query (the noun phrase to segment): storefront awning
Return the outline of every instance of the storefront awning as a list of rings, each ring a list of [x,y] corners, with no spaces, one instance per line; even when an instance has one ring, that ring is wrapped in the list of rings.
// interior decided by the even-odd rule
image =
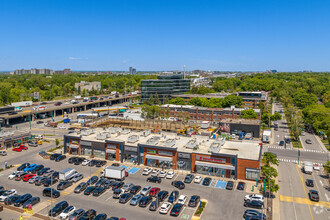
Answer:
[[[170,157],[155,156],[153,155],[146,155],[146,158],[149,159],[159,160],[164,161],[168,161],[172,162],[172,158]]]
[[[79,145],[69,145],[70,148],[74,149],[78,149],[79,147]]]
[[[197,161],[196,160],[195,165],[204,166],[216,168],[218,168],[230,170],[235,170],[235,167],[234,166],[221,164],[212,163]]]
[[[115,154],[116,152],[116,150],[108,149],[106,149],[106,153]]]

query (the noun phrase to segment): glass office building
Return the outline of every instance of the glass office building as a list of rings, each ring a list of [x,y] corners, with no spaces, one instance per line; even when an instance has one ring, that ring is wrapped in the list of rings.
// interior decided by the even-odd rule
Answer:
[[[158,76],[158,79],[148,80],[141,80],[141,102],[147,101],[152,93],[153,96],[157,93],[160,101],[163,103],[167,96],[170,100],[171,96],[171,95],[178,94],[183,94],[186,92],[190,91],[190,79],[184,79],[184,75],[182,74],[174,74],[172,75],[164,75]]]

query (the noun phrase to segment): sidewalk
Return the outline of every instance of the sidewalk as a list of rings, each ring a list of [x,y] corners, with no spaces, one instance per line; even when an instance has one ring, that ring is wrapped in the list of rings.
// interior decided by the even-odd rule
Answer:
[[[314,135],[316,139],[319,143],[321,147],[324,152],[328,153],[328,151],[321,140],[319,136],[315,135]]]
[[[280,194],[280,190],[275,193],[274,192],[275,198],[273,199],[272,208],[273,218],[271,219],[276,220],[280,220]],[[279,179],[278,175],[275,179],[275,183],[278,184],[279,184],[279,182],[278,177]],[[278,171],[278,167],[276,166],[273,167]]]

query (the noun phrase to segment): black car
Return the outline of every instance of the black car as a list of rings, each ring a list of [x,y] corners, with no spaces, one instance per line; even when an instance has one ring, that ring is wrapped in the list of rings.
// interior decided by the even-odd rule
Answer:
[[[119,188],[123,188],[121,187],[125,184],[124,183],[123,181],[119,181],[115,182],[112,186],[112,190],[118,189]]]
[[[310,200],[315,202],[319,202],[319,196],[318,191],[314,190],[310,190],[309,192],[309,196]]]
[[[156,211],[159,207],[159,200],[155,200],[157,201],[152,201],[149,207],[149,210],[152,211]]]
[[[1,196],[8,191],[3,189],[1,190],[0,191],[0,196]]]
[[[147,178],[147,182],[160,183],[162,182],[160,181],[162,181],[160,177],[155,176]]]
[[[165,200],[168,196],[169,192],[168,194],[168,191],[160,191],[157,196],[158,200],[161,202]]]
[[[172,191],[168,199],[168,202],[173,203],[177,200],[179,196],[179,192],[176,190],[174,191]]]
[[[42,175],[47,171],[51,169],[49,168],[43,168],[37,172],[37,175],[41,176]]]
[[[97,161],[98,160],[91,160],[88,164],[88,166],[92,166],[91,167],[95,165],[96,165]]]
[[[312,179],[306,179],[306,185],[309,187],[314,187],[314,183]]]
[[[83,215],[85,211],[82,209],[79,209],[75,210],[71,216],[70,215],[69,220],[74,220],[78,219]]]
[[[131,193],[135,195],[136,194],[141,190],[141,186],[139,185],[135,185],[131,188],[130,193]]]
[[[45,183],[48,179],[48,177],[42,177],[38,178],[35,182],[36,187],[37,186],[40,186],[44,184],[44,181]]]
[[[96,212],[94,209],[90,209],[88,210],[84,213],[82,217],[79,218],[79,220],[90,220],[94,219],[97,213]]]
[[[43,196],[45,197],[49,197],[56,198],[60,197],[60,192],[55,189],[51,188],[44,188],[43,192],[42,193]]]
[[[98,187],[94,186],[91,186],[87,187],[85,191],[84,190],[84,195],[89,195]]]
[[[23,173],[16,174],[15,179],[15,181],[19,181],[27,174],[29,173],[26,172],[21,172]]]
[[[100,187],[104,185],[104,184],[107,180],[108,179],[100,178],[99,180],[95,185],[96,187]]]
[[[239,182],[237,186],[237,190],[244,190],[245,188],[245,183],[243,182]]]
[[[96,220],[106,220],[107,218],[107,214],[103,213],[104,214],[99,214],[93,219]]]
[[[38,165],[30,171],[30,173],[35,174],[39,171],[44,168],[44,165]]]
[[[232,181],[228,181],[226,185],[226,189],[228,190],[232,190],[234,186],[234,182]]]
[[[58,182],[58,179],[53,179],[49,178],[43,183],[44,187],[48,187],[52,185],[53,185]]]
[[[43,124],[45,122],[41,121],[37,121],[36,124]]]
[[[258,217],[260,216],[264,219],[266,219],[266,215],[262,213],[258,212],[260,211],[249,209],[248,209],[244,211],[243,217],[244,219],[257,216]]]
[[[104,186],[107,190],[108,189],[117,181],[113,180],[106,180],[103,185],[103,188]]]
[[[119,203],[123,203],[124,204],[128,202],[133,196],[133,194],[131,193],[127,193],[123,194],[120,196]]]
[[[36,204],[40,202],[40,198],[38,197],[33,197],[29,199],[23,204],[22,208],[23,206],[23,208],[27,208],[31,207]]]
[[[76,193],[80,193],[86,189],[88,185],[87,184],[86,182],[82,182],[75,188],[74,192]]]
[[[15,204],[13,203],[21,197],[22,196],[15,194],[17,195],[13,195],[8,197],[4,200],[4,204],[6,205],[10,205]]]
[[[54,179],[58,179],[59,177],[59,172],[55,171],[55,172],[51,174],[50,178]]]
[[[173,181],[172,184],[173,186],[179,189],[180,189],[180,190],[185,188],[185,184],[181,181]]]
[[[30,194],[26,194],[22,195],[19,199],[14,202],[14,206],[19,207],[25,203],[25,202],[31,198],[32,198],[32,195]]]
[[[79,157],[72,157],[68,159],[68,163],[72,163],[70,164],[74,163],[74,160]]]
[[[200,196],[196,195],[193,195],[190,199],[188,205],[190,207],[195,207],[199,204],[200,200]]]
[[[58,162],[63,160],[67,157],[65,155],[62,155],[58,156],[55,160],[55,162]]]
[[[101,160],[100,160],[96,162],[96,167],[100,167],[106,164],[106,162]]]
[[[17,170],[18,171],[24,171],[24,169],[28,167],[30,164],[31,163],[24,163],[18,167]]]
[[[202,185],[207,186],[209,186],[212,180],[211,178],[208,177],[204,178],[204,179],[202,183]]]
[[[62,212],[69,206],[68,202],[64,201],[62,201],[58,203],[50,210],[49,211],[48,215],[54,217],[55,217],[61,213]]]
[[[63,190],[71,186],[72,186],[73,183],[70,181],[62,181],[64,182],[60,182],[57,186],[57,190]]]
[[[106,188],[102,187],[97,187],[93,192],[93,196],[98,196],[102,194],[106,191]]]
[[[173,216],[179,216],[180,213],[183,207],[183,205],[178,203],[174,205],[170,212],[170,215]]]
[[[118,163],[114,163],[112,164],[111,165],[111,166],[115,166],[119,167],[121,165]]]
[[[59,156],[62,154],[56,153],[55,153],[50,156],[50,160],[54,160]]]
[[[139,202],[139,206],[142,207],[147,207],[149,204],[150,203],[152,202],[152,197],[146,196],[144,196],[144,198],[143,196]]]
[[[92,185],[96,183],[97,182],[99,178],[96,176],[92,176],[87,182],[88,185]]]
[[[284,146],[285,142],[283,140],[279,142],[279,146]]]
[[[187,174],[185,178],[184,183],[191,183],[194,178],[194,175],[192,174]]]
[[[247,207],[255,208],[259,209],[263,209],[264,205],[264,203],[260,201],[256,200],[248,200],[244,202],[244,206]]]
[[[73,160],[75,161],[74,162],[73,161],[74,165],[79,165],[86,159],[82,158],[79,158],[79,157]]]

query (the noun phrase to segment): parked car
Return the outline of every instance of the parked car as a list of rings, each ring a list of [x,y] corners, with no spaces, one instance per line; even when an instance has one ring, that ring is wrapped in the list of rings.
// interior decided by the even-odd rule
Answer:
[[[96,212],[94,209],[90,209],[86,211],[82,216],[82,217],[79,218],[79,220],[89,220],[94,219],[97,213]]]
[[[43,192],[42,193],[43,196],[45,197],[49,197],[56,198],[60,197],[60,192],[52,188],[44,188]]]
[[[96,183],[97,182],[99,178],[96,176],[92,176],[87,182],[88,185],[92,185]]]
[[[176,174],[172,171],[169,171],[167,174],[166,179],[172,179],[175,175]]]
[[[32,198],[32,195],[28,193],[23,195],[19,198],[19,199],[14,202],[14,206],[18,207],[22,206],[25,202],[31,198]]]
[[[161,171],[160,170],[159,177],[161,178],[165,178],[167,174],[167,171],[165,170]]]
[[[21,152],[23,150],[19,147],[14,147],[16,148],[12,148],[12,150],[17,152]]]
[[[131,188],[130,193],[131,193],[135,195],[136,194],[141,190],[141,186],[139,185],[135,185]]]
[[[306,179],[306,185],[310,187],[314,187],[314,183],[312,179]]]
[[[72,157],[68,159],[68,163],[72,164],[73,162],[74,164],[74,160],[79,157]]]
[[[30,164],[31,163],[24,163],[18,167],[17,170],[18,171],[24,171],[24,169],[28,167]]]
[[[82,209],[76,209],[70,217],[69,215],[69,220],[76,220],[81,218],[79,217],[83,217],[81,216],[86,212]]]
[[[64,182],[60,182],[57,187],[57,190],[63,190],[71,186],[72,186],[73,182],[72,184],[72,181],[62,181]]]
[[[48,180],[48,177],[42,177],[38,178],[35,182],[35,185],[38,186],[40,186],[44,184],[44,182]]]
[[[261,209],[263,209],[264,205],[264,203],[258,200],[248,200],[244,202],[244,206],[247,207]]]
[[[152,201],[149,207],[149,210],[151,211],[155,211],[159,208],[159,204],[160,205],[158,200],[154,200],[156,201]]]
[[[130,202],[130,205],[134,205],[133,206],[137,205],[143,196],[140,194],[141,195],[137,195],[133,196],[133,197]]]
[[[152,172],[152,168],[145,168],[142,173],[144,175],[148,175]]]
[[[211,178],[207,177],[205,178],[204,179],[202,183],[202,185],[207,186],[209,186],[211,184],[212,180]]]
[[[55,160],[55,162],[59,162],[65,159],[67,157],[65,155],[62,155],[58,156]]]
[[[200,196],[196,195],[195,195],[191,196],[191,197],[188,204],[189,207],[195,207],[199,204],[200,200]]]
[[[200,176],[196,176],[194,180],[195,183],[200,183],[202,179],[202,177]]]
[[[177,201],[175,200],[177,200],[179,196],[179,193],[176,189],[174,192],[173,190],[168,198],[168,202],[173,203]]]
[[[97,160],[96,162],[96,160],[91,160],[88,164],[88,166],[92,166],[91,167],[95,165],[96,165]]]
[[[100,178],[96,184],[94,185],[97,187],[103,186],[106,180],[105,178]]]
[[[160,178],[156,176],[152,176],[152,177],[147,178],[147,182],[160,183],[161,183],[161,178]]]
[[[163,190],[165,191],[160,191],[157,196],[158,200],[161,202],[165,200],[168,196],[169,195],[168,191],[167,191]]]
[[[37,174],[37,172],[44,168],[44,165],[38,165],[29,171],[31,172],[29,173]]]
[[[20,181],[24,176],[28,174],[27,172],[22,172],[18,174],[17,174],[14,179],[16,180],[14,181]]]
[[[310,139],[306,139],[305,142],[308,144],[312,144],[312,141]]]
[[[120,189],[115,189],[113,192],[113,198],[115,199],[119,199],[122,194],[124,194],[124,191],[123,190],[119,188]]]
[[[40,197],[33,197],[29,199],[23,204],[23,206],[21,207],[26,208],[27,208],[31,207],[36,204],[40,202]]]
[[[99,196],[105,192],[106,190],[106,188],[102,187],[97,187],[93,192],[93,196],[97,197],[98,196]]]
[[[248,218],[250,219],[252,217],[257,217],[255,218],[253,219],[257,219],[259,218],[258,217],[262,217],[258,219],[265,219],[266,219],[266,215],[262,213],[258,212],[260,211],[250,209],[246,209],[243,215],[244,220],[245,219]]]
[[[126,192],[128,192],[133,188],[134,184],[132,183],[126,183],[123,187],[122,189]]]
[[[75,188],[74,192],[76,193],[80,193],[86,189],[88,185],[86,182],[82,182]]]
[[[279,142],[279,146],[284,146],[285,142],[282,140]]]
[[[119,203],[123,203],[124,204],[128,202],[133,196],[133,194],[131,193],[125,193],[121,195],[119,199]]]
[[[98,187],[94,186],[88,186],[84,192],[84,195],[89,195],[93,193],[93,191]]]
[[[12,195],[8,197],[4,200],[4,204],[6,205],[10,205],[15,204],[13,203],[21,197],[21,195],[14,194],[16,195]]]
[[[178,198],[178,203],[184,205],[185,205],[186,202],[188,197],[185,195],[180,195],[179,200]]]
[[[171,184],[175,187],[181,190],[185,188],[185,184],[181,181],[173,181]]]
[[[142,190],[140,194],[144,196],[148,195],[150,191],[152,188],[151,186],[145,186]]]
[[[53,179],[49,178],[43,183],[44,187],[48,187],[57,183],[58,181],[58,179]]]
[[[29,172],[37,166],[37,164],[29,164],[28,166],[24,168],[24,172]]]
[[[3,202],[4,202],[5,199],[13,195],[17,194],[17,190],[15,189],[10,189],[12,190],[8,190],[0,196],[0,201]]]
[[[152,201],[152,197],[146,196],[144,196],[144,198],[143,196],[139,202],[139,207],[147,207]]]
[[[37,172],[37,175],[41,176],[42,175],[47,171],[51,169],[49,168],[43,168]]]
[[[59,177],[59,172],[56,171],[54,172],[50,175],[50,178],[53,178],[54,180],[54,178],[58,179]]]
[[[43,176],[36,176],[32,177],[28,182],[31,184],[34,184],[38,179],[42,177]]]
[[[192,174],[187,174],[184,180],[184,183],[191,183],[194,178],[194,175]]]
[[[119,188],[123,188],[121,187],[125,184],[124,183],[123,181],[119,181],[115,182],[112,186],[112,190],[118,189]]]
[[[259,194],[249,194],[251,195],[246,195],[244,199],[244,201],[259,200],[257,201],[264,202],[264,196]]]
[[[161,170],[155,169],[154,168],[151,174],[152,177],[155,177],[159,175],[160,171]]]
[[[156,187],[154,187],[150,190],[149,195],[150,196],[158,196],[156,195],[160,192],[160,188]]]
[[[0,153],[1,156],[6,156],[7,154],[7,152],[3,150],[1,150]]]
[[[84,166],[87,166],[89,164],[90,160],[86,159],[82,162],[83,167]]]
[[[98,214],[94,219],[95,220],[106,220],[107,218],[107,214],[103,213],[102,214]]]
[[[51,154],[50,159],[50,160],[54,160],[59,156],[62,154],[56,153],[53,154]]]
[[[228,181],[226,185],[226,189],[228,190],[232,190],[234,186],[234,182],[232,181]]]
[[[245,182],[239,182],[237,185],[237,190],[244,190],[245,188]]]
[[[73,165],[80,165],[84,160],[84,158],[77,157],[79,158],[75,158],[73,163],[75,164]]]
[[[82,179],[83,179],[84,176],[82,175],[84,174],[78,173],[76,174],[72,177],[71,181],[75,183]]]
[[[25,182],[29,181],[32,177],[36,176],[36,174],[26,174],[26,175],[22,177],[22,180]]]
[[[319,202],[319,195],[318,191],[314,190],[310,190],[309,192],[309,196],[310,200],[315,202]]]
[[[106,161],[100,160],[101,161],[97,161],[96,166],[97,167],[101,167],[105,165],[106,163]]]
[[[111,186],[112,188],[112,186],[116,181],[112,179],[108,180],[106,180],[103,185],[106,189],[109,189]]]
[[[170,215],[173,216],[179,216],[181,211],[183,207],[183,205],[178,203],[174,205],[170,212]]]
[[[64,210],[59,216],[59,219],[66,219],[71,215],[73,214],[76,209],[75,207],[71,205],[72,206],[69,206],[65,209]]]
[[[58,216],[61,213],[66,209],[69,205],[67,201],[62,201],[58,203],[50,210],[49,211],[48,215],[54,217]]]
[[[17,175],[21,173],[23,173],[23,171],[15,171],[9,175],[8,178],[9,179],[11,180],[15,178],[16,176]]]
[[[163,214],[167,214],[170,209],[171,209],[172,205],[172,203],[166,202],[164,202],[161,206],[159,210],[159,213]]]

